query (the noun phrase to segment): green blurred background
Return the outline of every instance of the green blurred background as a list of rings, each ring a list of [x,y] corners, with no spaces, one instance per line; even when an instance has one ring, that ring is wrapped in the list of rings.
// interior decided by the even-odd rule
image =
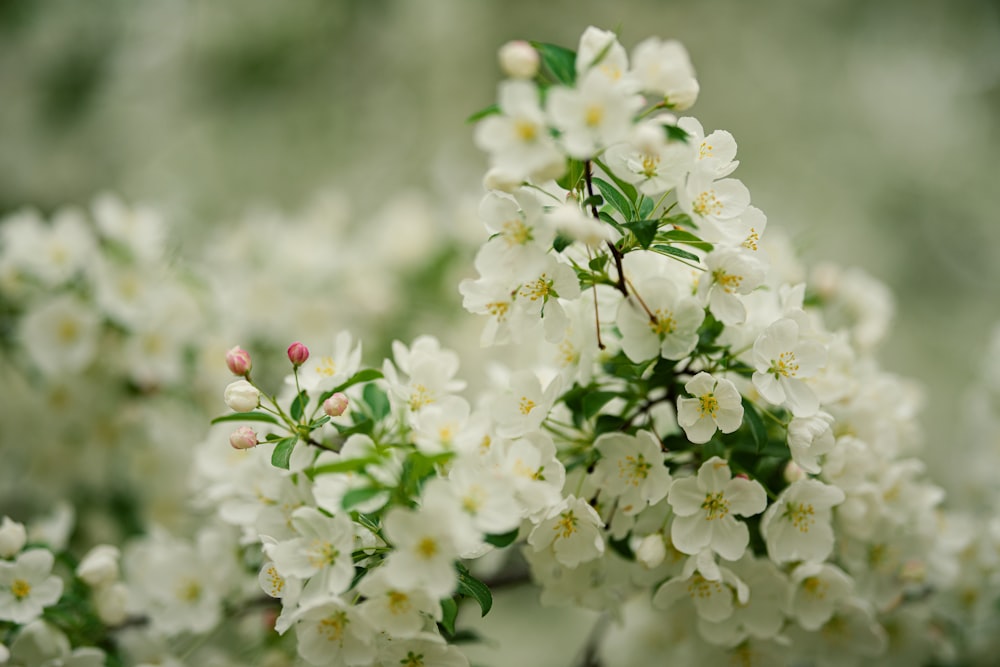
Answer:
[[[627,48],[650,35],[680,38],[690,51],[704,93],[692,111],[709,128],[728,128],[740,143],[741,177],[775,229],[786,229],[809,262],[824,260],[859,266],[890,285],[898,299],[898,316],[882,360],[891,369],[920,379],[928,388],[928,457],[935,469],[960,452],[953,416],[1000,313],[1000,227],[997,162],[1000,139],[1000,3],[989,0],[650,1],[292,0],[186,1],[178,0],[0,0],[0,214],[31,204],[47,212],[66,204],[84,204],[106,189],[163,207],[184,247],[195,249],[214,224],[239,218],[250,205],[268,203],[295,210],[319,190],[332,187],[351,192],[354,211],[373,211],[394,192],[417,186],[445,209],[479,193],[485,159],[475,150],[465,116],[492,101],[499,76],[494,52],[506,39],[525,38],[573,45],[589,24],[618,29]],[[468,228],[478,235],[479,223],[470,216]]]

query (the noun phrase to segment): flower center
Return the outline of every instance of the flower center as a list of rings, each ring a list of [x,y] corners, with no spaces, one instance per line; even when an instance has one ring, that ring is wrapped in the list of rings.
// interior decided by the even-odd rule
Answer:
[[[723,288],[728,293],[732,293],[738,290],[744,277],[740,275],[730,274],[721,269],[716,269],[712,274],[714,282]]]
[[[496,302],[491,302],[486,304],[486,308],[487,312],[501,322],[506,320],[509,309],[509,302],[498,301]]]
[[[709,416],[714,419],[717,415],[719,408],[719,404],[713,393],[708,393],[699,397],[700,404],[699,408],[701,416]]]
[[[656,309],[654,313],[656,321],[649,321],[650,329],[661,338],[673,332],[676,328],[676,322],[672,316],[671,311],[666,309]]]
[[[641,173],[648,178],[653,178],[656,174],[657,168],[660,162],[660,157],[651,155],[643,154],[642,157],[642,169]]]
[[[714,156],[713,155],[714,148],[710,143],[709,145],[706,141],[702,141],[699,148],[699,160]]]
[[[341,612],[336,615],[324,618],[318,622],[318,632],[321,636],[329,641],[341,641],[347,621],[344,613]]]
[[[725,499],[723,491],[713,493],[707,493],[704,501],[700,508],[707,512],[705,519],[709,521],[726,517],[729,512],[729,501]]]
[[[407,613],[411,610],[412,606],[408,595],[399,591],[391,591],[387,594],[389,599],[388,604],[390,612],[395,615],[403,614]]]
[[[411,410],[416,410],[434,402],[434,394],[429,388],[420,383],[416,383],[413,387],[408,403]]]
[[[553,529],[559,533],[558,538],[567,539],[576,532],[576,527],[578,520],[575,516],[572,510],[560,514],[560,520],[554,525]]]
[[[319,569],[324,567],[333,565],[339,555],[339,551],[330,542],[326,541],[314,540],[313,547],[308,558],[312,566]]]
[[[782,352],[776,360],[772,360],[768,373],[773,374],[776,379],[780,377],[795,377],[799,368],[794,352]]]
[[[717,215],[721,214],[723,210],[723,205],[716,195],[714,189],[710,189],[700,193],[695,199],[692,204],[692,210],[700,216]]]
[[[625,478],[627,483],[637,487],[642,479],[646,479],[652,466],[650,462],[645,461],[644,457],[641,453],[636,456],[630,455],[619,461],[619,465],[620,477]]]
[[[22,600],[30,594],[31,586],[28,582],[22,579],[14,579],[11,585],[11,592],[17,600]]]
[[[723,588],[719,581],[712,581],[705,579],[701,574],[695,574],[688,585],[688,593],[693,598],[697,597],[703,599],[711,597],[712,595],[721,593]]]
[[[809,577],[803,580],[803,589],[817,599],[824,599],[829,588],[829,584],[816,577]]]
[[[530,121],[522,119],[519,119],[514,122],[514,131],[518,138],[523,142],[530,143],[536,140],[538,133],[538,129],[536,124]]]
[[[336,371],[336,365],[332,357],[328,356],[324,356],[320,358],[320,363],[316,370],[317,373],[326,377],[332,377]]]
[[[538,279],[526,283],[520,288],[519,293],[521,296],[529,299],[534,302],[540,299],[547,300],[551,292],[552,281],[548,279],[546,274],[543,273]]]
[[[590,105],[586,110],[584,117],[585,124],[591,128],[595,128],[602,122],[604,115],[604,108],[599,105]]]
[[[519,410],[522,415],[526,415],[530,413],[537,405],[534,401],[525,396],[521,396],[519,403]]]
[[[423,537],[417,545],[417,553],[426,560],[433,558],[436,554],[438,550],[436,542],[432,537]]]
[[[519,245],[523,245],[532,239],[531,228],[518,219],[514,219],[503,223],[501,227],[503,237],[510,246]]]
[[[789,520],[795,528],[804,533],[808,532],[811,526],[815,523],[814,508],[811,504],[788,502],[784,511],[783,517]]]

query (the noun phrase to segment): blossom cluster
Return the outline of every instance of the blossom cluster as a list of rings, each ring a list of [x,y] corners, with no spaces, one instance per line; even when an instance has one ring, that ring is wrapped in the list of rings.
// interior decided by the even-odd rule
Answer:
[[[10,518],[0,525],[0,663],[57,665],[184,664],[208,635],[231,631],[260,664],[469,666],[460,644],[474,638],[460,609],[489,613],[497,586],[534,581],[543,604],[580,606],[603,614],[585,648],[585,664],[908,665],[955,659],[968,637],[970,655],[989,656],[1000,531],[975,531],[980,515],[941,510],[944,497],[919,460],[921,391],[880,368],[873,354],[887,333],[892,296],[863,272],[822,266],[808,284],[793,254],[737,177],[736,139],[683,114],[695,103],[700,86],[682,45],[652,37],[628,52],[613,33],[588,27],[575,51],[545,43],[510,42],[501,49],[498,103],[476,114],[476,142],[490,157],[479,215],[489,235],[459,289],[465,309],[484,320],[479,341],[492,361],[485,383],[460,375],[460,355],[429,334],[393,343],[387,359],[366,366],[362,348],[380,347],[376,332],[333,334],[315,313],[315,295],[341,286],[344,317],[403,313],[408,299],[384,300],[400,286],[378,269],[382,261],[415,267],[435,248],[392,213],[394,241],[378,245],[381,261],[346,245],[334,263],[321,244],[286,235],[299,270],[275,274],[279,253],[250,234],[226,238],[216,259],[228,268],[194,290],[166,275],[163,239],[148,212],[101,198],[88,223],[82,214],[20,215],[2,229],[0,281],[33,373],[49,378],[94,371],[105,340],[128,350],[161,315],[152,304],[176,304],[147,358],[127,361],[120,372],[140,394],[194,380],[183,364],[215,347],[217,372],[232,375],[220,398],[231,411],[217,418],[193,453],[190,493],[199,516],[188,540],[152,526],[122,549],[100,543],[76,563],[61,536],[35,539]],[[282,341],[289,368],[280,386],[267,360],[289,321],[300,323],[302,342]],[[303,237],[339,234],[324,227],[336,205],[327,201],[309,216]],[[996,402],[971,400],[988,440]],[[246,655],[221,653],[210,664],[247,664]],[[218,342],[240,335],[247,348]],[[214,308],[223,327],[202,319]]]

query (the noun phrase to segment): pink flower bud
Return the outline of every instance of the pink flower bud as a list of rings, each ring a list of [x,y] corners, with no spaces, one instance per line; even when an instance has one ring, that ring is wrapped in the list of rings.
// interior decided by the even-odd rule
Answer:
[[[234,449],[241,450],[249,449],[254,447],[258,444],[257,435],[251,427],[247,426],[242,426],[231,434],[229,440],[231,445]]]
[[[252,362],[249,353],[238,346],[235,346],[226,353],[226,362],[229,369],[234,375],[240,376],[244,376],[251,370]]]
[[[323,402],[323,409],[325,414],[331,417],[336,417],[342,415],[348,407],[348,398],[344,393],[337,392]]]
[[[506,75],[514,78],[527,79],[533,78],[539,69],[540,58],[538,52],[527,41],[517,40],[508,42],[501,47],[498,53],[498,58],[501,68]]]
[[[289,347],[287,352],[289,360],[297,367],[305,363],[309,357],[309,351],[307,347],[300,342],[294,342]]]

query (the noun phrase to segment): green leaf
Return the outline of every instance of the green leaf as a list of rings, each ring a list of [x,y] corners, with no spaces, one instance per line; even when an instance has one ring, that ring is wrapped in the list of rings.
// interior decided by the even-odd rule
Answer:
[[[601,193],[610,205],[623,215],[626,220],[635,217],[635,212],[630,201],[610,183],[600,178],[595,177],[591,180],[597,186]]]
[[[240,413],[228,414],[212,419],[210,423],[214,425],[218,423],[229,422],[249,421],[258,422],[264,422],[274,424],[280,424],[279,420],[274,416],[268,413],[255,412]]]
[[[710,441],[702,446],[702,459],[706,460],[714,456],[718,456],[721,458],[726,458],[725,448],[723,444],[719,441],[717,437],[713,437]]]
[[[370,457],[363,457],[365,458],[342,460],[324,464],[306,469],[306,473],[311,477],[326,474],[352,472],[359,471],[369,464],[377,463],[378,459]]]
[[[501,548],[508,546],[514,542],[518,536],[519,530],[515,529],[503,534],[488,534],[485,538],[486,542],[496,547]]]
[[[584,164],[582,161],[570,158],[567,162],[566,172],[557,180],[557,184],[564,189],[571,192],[576,189],[584,174]]]
[[[297,441],[297,437],[287,437],[276,442],[271,458],[271,463],[276,467],[283,469],[289,469],[289,463],[292,452]]]
[[[688,132],[676,125],[663,125],[668,141],[677,141],[685,143],[688,143],[690,136]]]
[[[629,538],[627,534],[626,536],[619,540],[609,539],[608,544],[613,551],[623,558],[630,561],[635,561],[635,555],[629,544]]]
[[[551,76],[553,80],[567,86],[574,86],[576,78],[576,52],[557,45],[532,41],[531,44],[539,53],[542,63]]]
[[[373,498],[386,491],[379,487],[362,487],[353,489],[344,494],[341,503],[342,508],[348,510],[357,505]]]
[[[358,383],[369,382],[377,379],[381,379],[383,375],[381,371],[374,369],[363,369],[354,374],[353,376],[343,383],[323,393],[319,399],[319,403],[323,403],[326,399],[331,397],[334,393],[341,392]]]
[[[442,613],[442,619],[438,622],[448,636],[454,635],[455,631],[455,623],[457,618],[458,608],[456,601],[452,598],[442,598],[440,602]]]
[[[601,253],[597,255],[589,261],[588,266],[591,270],[601,272],[599,271],[604,271],[610,259],[610,255]]]
[[[619,191],[625,195],[630,202],[636,202],[638,198],[638,193],[633,185],[624,181],[619,178],[602,162],[598,159],[594,157],[593,161],[614,183],[618,187]]]
[[[607,414],[602,414],[597,417],[594,432],[595,436],[605,433],[618,431],[626,424],[626,420],[619,416]]]
[[[466,567],[460,563],[456,563],[458,574],[458,593],[463,596],[474,599],[479,605],[483,616],[486,616],[492,607],[492,595],[488,586],[481,581],[472,576]]]
[[[713,250],[714,246],[710,243],[703,240],[694,234],[684,230],[674,229],[657,234],[655,240],[658,242],[679,242],[702,250],[709,251]]]
[[[330,421],[331,417],[327,415],[325,415],[311,422],[309,425],[310,430],[316,429]]]
[[[381,388],[374,384],[369,384],[364,387],[362,396],[366,404],[371,408],[374,419],[378,421],[384,418],[389,414],[390,408],[390,404],[387,394]]]
[[[297,422],[300,421],[304,413],[305,408],[309,401],[309,397],[306,391],[304,389],[296,396],[291,405],[290,410],[291,417]]]
[[[494,103],[472,114],[466,118],[466,123],[474,123],[488,116],[493,115],[500,114],[501,110],[498,105]]]
[[[582,206],[586,208],[595,207],[599,207],[603,205],[604,201],[603,196],[596,194],[590,197],[589,197],[582,202]]]
[[[640,198],[638,208],[638,217],[642,219],[649,218],[654,209],[655,205],[654,201],[650,198],[644,196]]]
[[[742,397],[742,402],[744,409],[744,421],[749,427],[757,453],[760,453],[768,441],[768,435],[766,427],[761,417],[753,403],[749,401],[746,397]]]
[[[632,232],[643,249],[648,249],[656,236],[657,231],[660,221],[653,219],[641,220],[627,222],[622,225]]]
[[[363,418],[351,426],[333,423],[339,434],[345,438],[355,434],[360,434],[371,435],[374,429],[375,423],[372,419]]]
[[[698,262],[701,260],[698,256],[670,245],[654,245],[649,248],[658,253],[683,259]]]
[[[598,216],[601,220],[610,224],[614,227],[620,231],[624,233],[624,229],[621,224],[617,221],[607,212],[607,211],[603,210],[599,212]]]
[[[553,242],[553,248],[556,252],[560,253],[573,242],[573,239],[560,233],[561,234],[557,234]]]
[[[613,399],[619,396],[617,392],[601,391],[592,391],[584,395],[582,402],[582,414],[585,419],[589,419],[595,416],[603,406]]]

